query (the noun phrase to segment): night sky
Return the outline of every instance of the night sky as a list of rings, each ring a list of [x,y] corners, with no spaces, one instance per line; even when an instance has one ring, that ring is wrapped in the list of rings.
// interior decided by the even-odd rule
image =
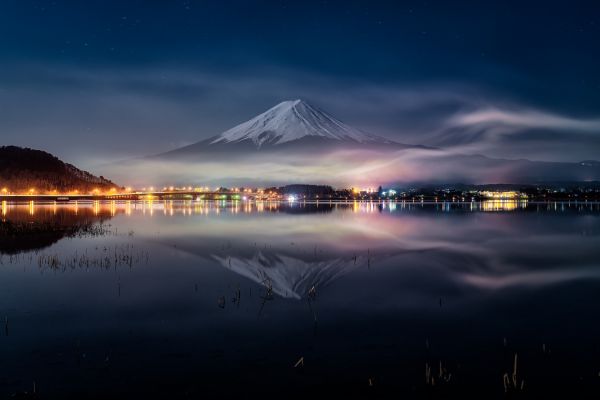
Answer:
[[[600,2],[442,1],[305,1],[52,1],[4,0],[0,4],[0,143],[44,149],[87,168],[109,161],[166,151],[219,133],[285,100],[303,98],[353,126],[407,143],[437,146],[465,153],[478,153],[496,157],[570,161],[600,158],[600,26]]]

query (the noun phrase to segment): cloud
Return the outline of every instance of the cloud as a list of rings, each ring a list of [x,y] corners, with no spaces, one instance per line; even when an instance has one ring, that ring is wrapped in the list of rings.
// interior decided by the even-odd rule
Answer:
[[[151,186],[207,186],[212,187],[225,186],[229,187],[252,186],[264,187],[294,183],[327,184],[340,188],[359,187],[376,187],[380,185],[422,185],[426,183],[442,184],[447,183],[532,183],[538,181],[579,181],[600,179],[600,167],[585,167],[575,164],[537,163],[526,161],[509,161],[476,156],[467,156],[444,150],[428,149],[407,149],[398,151],[380,150],[351,150],[324,152],[304,152],[269,153],[267,157],[259,152],[239,154],[230,159],[224,158],[220,161],[210,161],[199,155],[175,161],[152,159],[130,161],[124,164],[111,164],[98,168],[97,172],[110,177],[122,185],[138,187]]]
[[[599,119],[571,117],[543,110],[526,103],[459,82],[400,83],[383,83],[345,78],[333,78],[290,69],[273,68],[223,73],[178,68],[170,66],[155,66],[144,69],[78,68],[45,65],[5,66],[0,79],[0,128],[3,144],[24,145],[48,150],[70,161],[92,170],[99,164],[127,158],[159,153],[198,141],[221,132],[258,114],[280,101],[295,98],[305,99],[344,121],[361,129],[406,143],[439,146],[455,153],[479,153],[497,157],[571,161],[595,158],[600,148]]]
[[[535,110],[523,111],[510,111],[491,108],[486,109],[481,109],[470,112],[458,114],[449,119],[448,123],[452,126],[469,127],[475,126],[486,127],[507,127],[512,128],[511,132],[516,132],[528,129],[539,129],[543,128],[557,130],[574,130],[588,132],[600,132],[600,119],[577,119]]]
[[[543,161],[569,161],[573,162],[596,158],[600,147],[600,118],[577,118],[536,109],[529,109],[525,106],[513,103],[504,107],[482,106],[456,113],[448,117],[437,130],[427,135],[427,142],[446,148],[469,154],[484,154],[489,156],[505,158],[524,158]]]

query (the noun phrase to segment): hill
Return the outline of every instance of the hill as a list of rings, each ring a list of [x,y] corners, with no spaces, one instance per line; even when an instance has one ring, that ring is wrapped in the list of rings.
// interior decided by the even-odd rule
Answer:
[[[118,187],[113,182],[101,176],[97,177],[70,164],[66,163],[49,153],[43,151],[13,146],[1,146],[0,151],[0,188],[5,188],[12,193],[24,193],[33,188],[38,193],[49,193],[56,190],[61,193],[77,190],[83,193],[90,192],[95,189],[106,190]]]

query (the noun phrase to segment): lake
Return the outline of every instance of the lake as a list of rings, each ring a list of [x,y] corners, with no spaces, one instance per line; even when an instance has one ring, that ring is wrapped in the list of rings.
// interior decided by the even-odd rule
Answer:
[[[25,203],[2,203],[2,230],[0,234],[0,397],[75,398],[220,398],[333,396],[367,398],[474,398],[535,397],[549,394],[580,397],[585,393],[600,393],[600,204],[503,202],[465,203],[331,203],[161,202]]]

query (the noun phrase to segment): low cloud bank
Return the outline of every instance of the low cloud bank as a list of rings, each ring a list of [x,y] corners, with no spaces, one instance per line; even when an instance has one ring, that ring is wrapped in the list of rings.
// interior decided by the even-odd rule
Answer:
[[[252,155],[216,161],[189,160],[175,161],[140,160],[119,164],[104,166],[100,172],[122,184],[139,187],[148,186],[190,185],[211,186],[265,186],[298,183],[329,184],[339,187],[367,187],[382,184],[398,184],[416,182],[510,183],[521,183],[554,180],[600,180],[600,167],[585,167],[577,164],[537,163],[524,160],[517,161],[493,159],[479,156],[467,156],[441,150],[410,149],[399,151],[382,152],[353,150],[333,152],[327,155],[314,156],[307,154],[263,156],[259,153]]]

